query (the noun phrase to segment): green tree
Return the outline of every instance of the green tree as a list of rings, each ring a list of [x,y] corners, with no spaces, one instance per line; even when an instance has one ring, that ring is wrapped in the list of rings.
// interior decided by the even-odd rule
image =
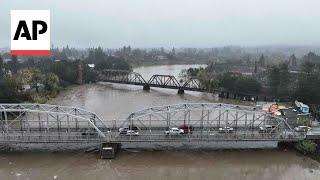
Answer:
[[[265,67],[266,63],[266,61],[264,55],[262,54],[259,59],[259,66],[264,67]]]
[[[13,74],[16,74],[18,70],[19,66],[18,68],[19,64],[18,61],[17,56],[12,55],[12,59],[10,60],[12,60],[10,64],[10,69]]]
[[[20,96],[19,95],[19,90],[20,88],[18,83],[15,78],[11,77],[2,77],[4,78],[0,78],[0,103],[9,103],[18,102],[22,100]]]
[[[59,86],[59,78],[56,74],[52,73],[49,73],[45,75],[44,86],[46,90],[51,92],[56,91],[58,90]]]
[[[4,78],[3,77],[5,74],[4,64],[1,54],[0,57],[0,78]]]
[[[39,93],[39,88],[42,83],[43,85],[44,80],[44,76],[40,70],[36,69],[34,69],[33,72],[31,82],[31,86],[36,89],[36,92]]]
[[[288,97],[290,94],[291,93],[289,89],[290,87],[290,75],[288,65],[284,63],[281,64],[277,66],[273,66],[269,69],[268,78],[269,92],[273,95],[277,97]]]
[[[320,104],[320,63],[317,63],[309,61],[305,61],[302,65],[301,69],[301,73],[299,75],[296,94],[297,98],[307,103],[314,104]]]
[[[235,73],[229,72],[228,73],[220,74],[222,75],[218,76],[219,86],[225,90],[236,93],[243,94],[256,94],[260,93],[262,87],[260,83],[255,79],[251,77],[246,77],[239,73]]]
[[[312,154],[316,153],[316,150],[317,144],[310,140],[302,140],[304,141],[300,141],[295,144],[295,148],[299,151],[304,154]]]

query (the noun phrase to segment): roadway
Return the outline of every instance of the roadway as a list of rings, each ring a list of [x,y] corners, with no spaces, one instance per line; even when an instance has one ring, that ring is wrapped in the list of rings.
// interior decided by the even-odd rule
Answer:
[[[112,133],[112,137],[111,140],[117,142],[163,142],[178,141],[182,142],[195,141],[239,141],[263,141],[267,140],[278,141],[294,141],[306,138],[305,137],[305,133],[301,133],[289,131],[278,132],[268,133],[262,133],[257,130],[251,131],[237,131],[226,133],[222,133],[216,130],[212,131],[198,130],[194,131],[190,134],[166,135],[164,130],[140,130],[138,135],[131,135],[116,133]]]

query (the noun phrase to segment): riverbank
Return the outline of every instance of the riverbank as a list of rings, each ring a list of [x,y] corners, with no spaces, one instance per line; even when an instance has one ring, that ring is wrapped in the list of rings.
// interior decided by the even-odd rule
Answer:
[[[286,142],[280,143],[278,148],[281,150],[285,151],[289,150],[294,151],[298,153],[303,156],[311,158],[319,162],[320,162],[320,143],[319,141],[305,140],[301,140],[303,141],[295,142]]]

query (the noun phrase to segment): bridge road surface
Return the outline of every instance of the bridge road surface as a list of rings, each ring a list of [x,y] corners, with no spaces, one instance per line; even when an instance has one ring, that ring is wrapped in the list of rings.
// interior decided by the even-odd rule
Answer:
[[[296,137],[289,137],[292,136],[292,132],[287,131],[271,133],[262,133],[255,129],[252,131],[248,131],[240,130],[227,133],[222,133],[217,130],[207,131],[196,130],[189,134],[167,135],[164,130],[152,130],[150,133],[150,130],[144,130],[138,131],[140,135],[130,135],[117,133],[113,135],[115,137],[111,138],[115,142],[175,142],[180,141],[178,142],[201,141],[246,141],[279,141],[283,140],[288,141],[294,141],[305,138],[305,133],[296,133]]]

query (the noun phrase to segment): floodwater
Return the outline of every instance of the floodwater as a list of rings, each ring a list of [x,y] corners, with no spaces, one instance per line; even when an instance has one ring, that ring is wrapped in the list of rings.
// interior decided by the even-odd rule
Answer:
[[[98,155],[94,153],[72,152],[59,152],[55,153],[43,152],[13,152],[0,154],[0,180],[13,179],[30,179],[34,180],[53,179],[65,179],[69,180],[96,179],[120,180],[125,179],[132,180],[159,179],[164,180],[168,179],[183,180],[209,179],[226,180],[238,179],[259,180],[320,180],[320,163],[291,151],[271,150],[229,150],[225,151],[195,150],[172,150],[168,151],[150,150],[122,150],[114,160],[105,160],[99,159]],[[78,106],[94,111],[103,119],[124,119],[132,112],[153,106],[182,103],[185,102],[209,102],[242,103],[237,101],[227,100],[221,100],[209,94],[198,93],[194,92],[187,92],[183,95],[177,95],[177,90],[169,90],[154,88],[149,92],[143,92],[142,87],[104,83],[79,86],[71,87],[49,102],[53,104]],[[148,78],[153,74],[166,74],[177,75],[183,69],[190,67],[190,65],[173,65],[165,66],[143,67],[137,68],[134,71],[139,72]]]

